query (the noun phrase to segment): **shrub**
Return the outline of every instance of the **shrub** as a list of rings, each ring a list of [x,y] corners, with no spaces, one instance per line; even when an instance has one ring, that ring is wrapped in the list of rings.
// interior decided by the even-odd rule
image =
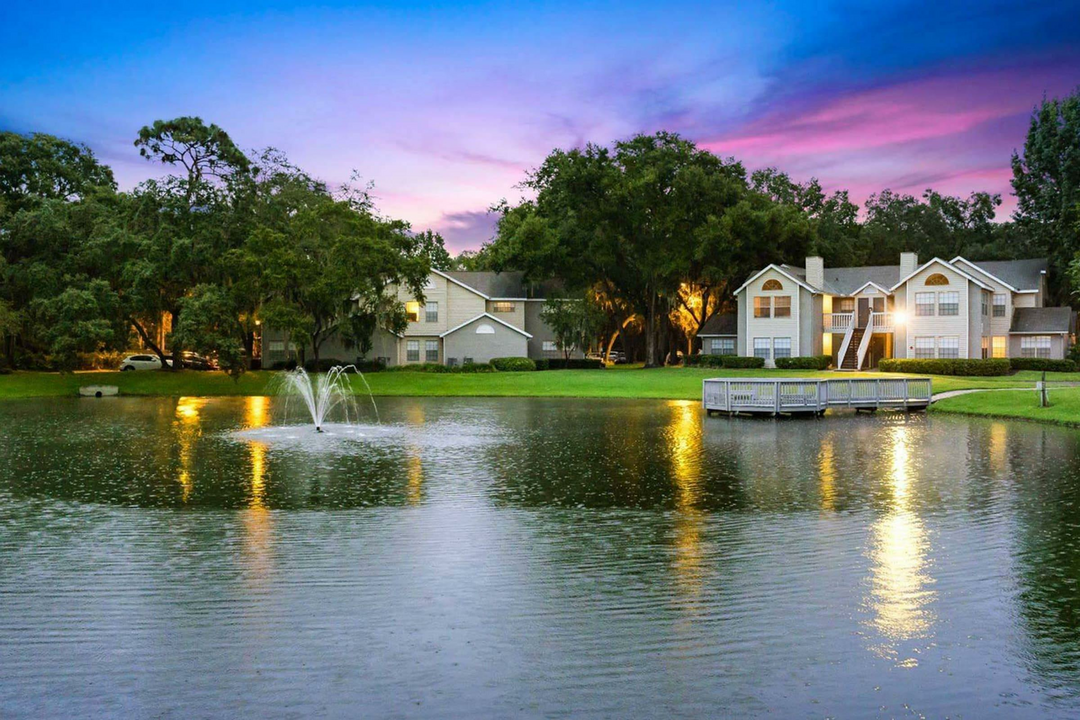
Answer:
[[[353,364],[356,370],[363,373],[379,372],[388,369],[384,361],[376,359],[357,359]]]
[[[465,363],[460,366],[460,368],[454,368],[451,372],[472,373],[485,373],[496,372],[496,368],[490,363],[479,363],[474,362],[470,363]]]
[[[525,357],[506,357],[502,358],[495,358],[490,361],[490,365],[499,371],[533,371],[537,369],[537,365],[532,359]]]
[[[765,361],[763,358],[751,356],[747,357],[726,355],[722,357],[722,367],[730,369],[755,369],[764,367]]]
[[[711,367],[716,368],[723,367],[724,359],[728,357],[736,357],[732,355],[726,355],[707,354],[704,353],[696,355],[689,355],[683,356],[683,364],[687,367]]]
[[[1055,372],[1075,372],[1077,368],[1076,362],[1071,359],[1025,358],[1011,358],[1009,362],[1012,369],[1017,371],[1022,370],[1046,371]]]
[[[548,358],[545,369],[555,370],[560,369],[600,369],[604,368],[603,361],[599,359],[579,358],[572,358],[568,360],[564,358]]]
[[[976,376],[994,376],[1007,375],[1011,368],[1009,359],[912,359],[884,359],[879,361],[878,369],[885,372],[917,373],[922,374]]]
[[[304,362],[304,369],[308,372],[326,372],[336,366],[345,366],[351,363],[334,358],[320,358],[317,363],[314,359],[309,359]]]
[[[285,370],[290,371],[295,369],[299,363],[294,359],[290,359],[288,360],[279,360],[274,362],[269,369],[275,371],[281,371]]]
[[[823,355],[821,356],[804,356],[781,358],[776,358],[774,362],[777,368],[782,369],[817,370],[824,370],[828,368],[832,361],[831,355]]]
[[[387,368],[388,371],[399,372],[417,372],[440,373],[446,373],[451,372],[455,369],[438,363],[412,363],[393,366]]]

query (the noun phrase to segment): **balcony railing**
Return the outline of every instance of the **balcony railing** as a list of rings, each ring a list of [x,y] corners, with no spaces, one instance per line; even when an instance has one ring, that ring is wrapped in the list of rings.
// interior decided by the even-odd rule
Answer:
[[[874,312],[871,316],[870,324],[872,332],[892,332],[894,328],[894,314],[890,312]]]
[[[854,317],[854,313],[849,312],[847,313],[823,313],[823,328],[824,332],[845,332],[851,324]]]

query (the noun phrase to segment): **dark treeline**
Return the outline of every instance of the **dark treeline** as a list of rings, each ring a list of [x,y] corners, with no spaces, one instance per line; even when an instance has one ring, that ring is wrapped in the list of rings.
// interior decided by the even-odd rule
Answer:
[[[731,310],[734,291],[751,273],[772,262],[802,265],[807,255],[821,255],[828,266],[895,265],[901,251],[916,251],[923,260],[964,256],[977,261],[1047,256],[1051,262],[1051,287],[1056,300],[1067,303],[1080,275],[1075,261],[1080,247],[1080,93],[1064,99],[1046,101],[1034,112],[1023,150],[1011,158],[1019,207],[1012,221],[997,222],[1001,196],[978,192],[963,199],[928,190],[919,198],[885,190],[870,197],[861,212],[844,190],[826,194],[816,180],[800,184],[775,168],[748,173],[739,161],[718,157],[671,133],[641,135],[608,148],[595,145],[569,151],[556,150],[522,183],[532,199],[495,206],[500,218],[495,238],[478,252],[458,259],[465,267],[477,269],[521,269],[534,281],[560,277],[567,288],[599,299],[609,311],[608,338],[631,331],[647,364],[659,364],[677,348],[690,349],[695,331],[714,313]]]
[[[430,267],[523,271],[533,283],[558,279],[565,292],[603,310],[605,350],[621,336],[625,348],[655,366],[678,349],[691,350],[695,333],[713,314],[731,310],[734,290],[754,271],[770,263],[802,264],[806,255],[822,255],[828,266],[896,264],[900,251],[915,251],[924,260],[962,255],[974,260],[1049,257],[1053,299],[1068,303],[1080,278],[1080,92],[1063,99],[1045,101],[1034,111],[1023,149],[1011,158],[1018,209],[1011,220],[999,221],[1000,196],[980,192],[961,199],[927,190],[920,198],[884,190],[857,207],[843,190],[827,194],[815,179],[801,184],[774,168],[749,173],[736,159],[719,157],[670,132],[642,135],[612,145],[553,151],[521,184],[530,199],[498,204],[497,235],[479,251],[450,259],[438,234],[412,231],[406,222],[380,216],[365,186],[347,186],[333,191],[273,150],[245,154],[221,128],[192,117],[158,122],[143,128],[134,142],[144,158],[166,166],[171,174],[119,193],[111,172],[88,148],[49,136],[0,133],[0,333],[6,366],[70,369],[95,354],[144,346],[164,359],[182,348],[212,354],[235,374],[250,366],[259,322],[286,330],[301,349],[318,360],[321,344],[335,333],[362,355],[377,327],[401,332],[406,314],[390,287],[404,284],[420,299]]]
[[[250,366],[259,322],[282,329],[317,360],[322,341],[335,332],[360,352],[367,350],[375,327],[403,331],[407,319],[390,286],[403,283],[420,295],[431,265],[450,261],[438,234],[411,232],[407,223],[378,216],[365,187],[346,187],[334,192],[273,150],[243,153],[222,129],[196,118],[179,118],[143,127],[134,143],[143,157],[170,168],[166,178],[143,182],[130,192],[118,192],[111,170],[97,161],[90,149],[46,135],[0,134],[0,333],[4,338],[4,360],[9,366],[69,369],[86,361],[85,355],[144,346],[165,360],[183,349],[215,355],[223,367],[237,374]]]

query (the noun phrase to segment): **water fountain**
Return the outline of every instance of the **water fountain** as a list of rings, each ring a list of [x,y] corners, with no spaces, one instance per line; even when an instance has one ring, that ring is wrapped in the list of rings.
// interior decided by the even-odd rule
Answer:
[[[367,388],[377,423],[380,423],[378,409],[366,379],[354,365],[336,366],[323,374],[310,375],[301,367],[286,373],[281,377],[286,396],[296,395],[301,398],[308,411],[317,432],[322,433],[324,421],[328,419],[331,412],[340,407],[343,411],[346,424],[360,415],[348,376],[350,370],[358,374]]]

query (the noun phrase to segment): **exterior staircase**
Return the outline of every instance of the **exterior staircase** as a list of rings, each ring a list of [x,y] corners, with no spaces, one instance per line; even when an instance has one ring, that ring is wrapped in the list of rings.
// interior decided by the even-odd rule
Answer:
[[[854,328],[844,356],[841,361],[840,365],[840,369],[845,370],[857,370],[859,365],[859,350],[863,336],[866,331],[864,328]]]

